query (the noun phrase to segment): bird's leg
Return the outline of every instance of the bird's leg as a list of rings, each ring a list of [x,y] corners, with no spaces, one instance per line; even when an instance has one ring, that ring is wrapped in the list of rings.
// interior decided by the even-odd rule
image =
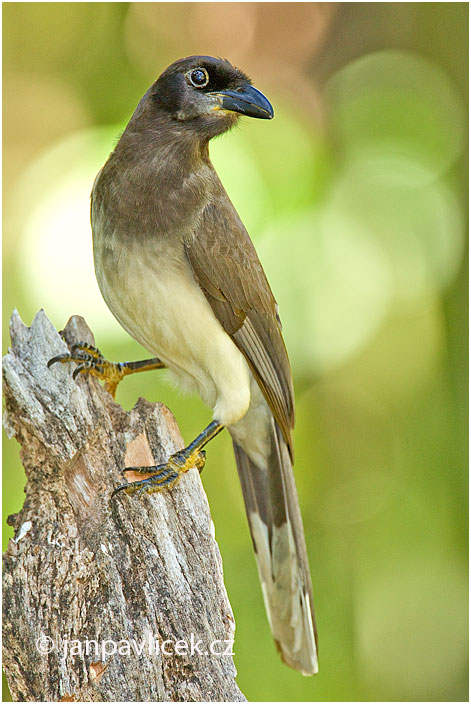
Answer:
[[[80,342],[73,345],[70,352],[54,357],[48,361],[48,367],[57,362],[63,363],[74,362],[78,364],[73,373],[74,380],[78,374],[90,374],[104,381],[106,390],[115,398],[117,386],[122,379],[126,376],[138,372],[164,368],[165,364],[157,358],[131,362],[114,363],[105,359],[99,349],[85,342]]]
[[[171,455],[166,463],[156,466],[148,466],[126,467],[123,472],[129,471],[146,474],[153,473],[150,477],[137,481],[124,484],[116,488],[112,493],[112,497],[121,491],[131,494],[137,493],[139,495],[146,491],[150,493],[171,487],[192,467],[196,467],[200,472],[204,466],[206,453],[201,449],[225,427],[218,422],[213,420],[207,427],[196,439],[185,448]]]

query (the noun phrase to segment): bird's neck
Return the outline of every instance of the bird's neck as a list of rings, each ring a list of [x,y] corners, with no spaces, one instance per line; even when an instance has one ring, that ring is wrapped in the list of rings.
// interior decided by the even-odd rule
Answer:
[[[181,178],[197,170],[202,163],[210,164],[208,144],[209,138],[191,128],[191,124],[169,119],[165,116],[157,114],[148,119],[144,116],[140,116],[138,120],[131,120],[123,134],[115,150],[115,154],[121,158],[125,158],[128,164],[146,164],[151,166],[153,173],[165,170],[167,178],[171,175],[167,172],[174,172]]]
[[[107,219],[119,217],[122,210],[125,214],[130,228],[133,217],[141,231],[140,237],[144,237],[143,227],[146,219],[141,214],[146,213],[149,224],[149,235],[155,234],[155,229],[170,234],[181,230],[181,222],[196,223],[201,213],[211,199],[214,190],[219,182],[209,158],[208,141],[196,139],[187,129],[178,125],[160,125],[155,122],[143,130],[141,125],[129,125],[104,168],[101,179],[113,182],[113,207],[107,215]],[[96,196],[97,204],[100,197],[98,191]]]

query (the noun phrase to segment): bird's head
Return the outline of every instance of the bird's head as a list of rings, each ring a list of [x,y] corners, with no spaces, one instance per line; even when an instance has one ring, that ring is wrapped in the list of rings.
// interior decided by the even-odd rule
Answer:
[[[153,85],[147,95],[147,106],[162,113],[172,120],[184,124],[208,136],[219,134],[230,128],[240,115],[271,120],[274,114],[272,106],[264,95],[253,86],[248,76],[225,60],[204,56],[192,56],[177,61],[167,68]]]

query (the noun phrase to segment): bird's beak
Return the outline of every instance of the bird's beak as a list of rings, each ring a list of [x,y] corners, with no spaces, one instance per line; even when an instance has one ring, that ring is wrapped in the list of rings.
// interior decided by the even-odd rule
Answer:
[[[213,110],[221,110],[239,113],[247,116],[256,118],[269,119],[273,118],[274,114],[273,108],[267,98],[259,91],[250,84],[248,84],[238,89],[230,89],[206,94],[212,96],[218,100],[218,104]]]

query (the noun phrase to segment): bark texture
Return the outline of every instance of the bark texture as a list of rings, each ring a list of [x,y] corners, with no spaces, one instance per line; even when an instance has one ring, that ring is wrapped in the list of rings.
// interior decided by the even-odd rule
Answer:
[[[131,412],[125,412],[95,379],[81,375],[73,381],[71,364],[47,366],[49,358],[67,351],[67,344],[82,341],[93,343],[93,336],[81,317],[72,317],[60,337],[42,310],[28,329],[15,311],[11,319],[11,349],[4,359],[5,425],[9,437],[15,436],[21,446],[21,458],[27,475],[26,496],[22,511],[9,519],[16,531],[4,557],[3,600],[3,663],[13,698],[22,701],[245,701],[235,682],[236,672],[231,655],[218,655],[231,646],[235,625],[223,581],[222,565],[207,502],[197,470],[191,469],[172,490],[139,497],[120,493],[110,502],[111,491],[124,481],[120,472],[125,466],[161,463],[183,444],[176,422],[166,407],[139,399]]]

